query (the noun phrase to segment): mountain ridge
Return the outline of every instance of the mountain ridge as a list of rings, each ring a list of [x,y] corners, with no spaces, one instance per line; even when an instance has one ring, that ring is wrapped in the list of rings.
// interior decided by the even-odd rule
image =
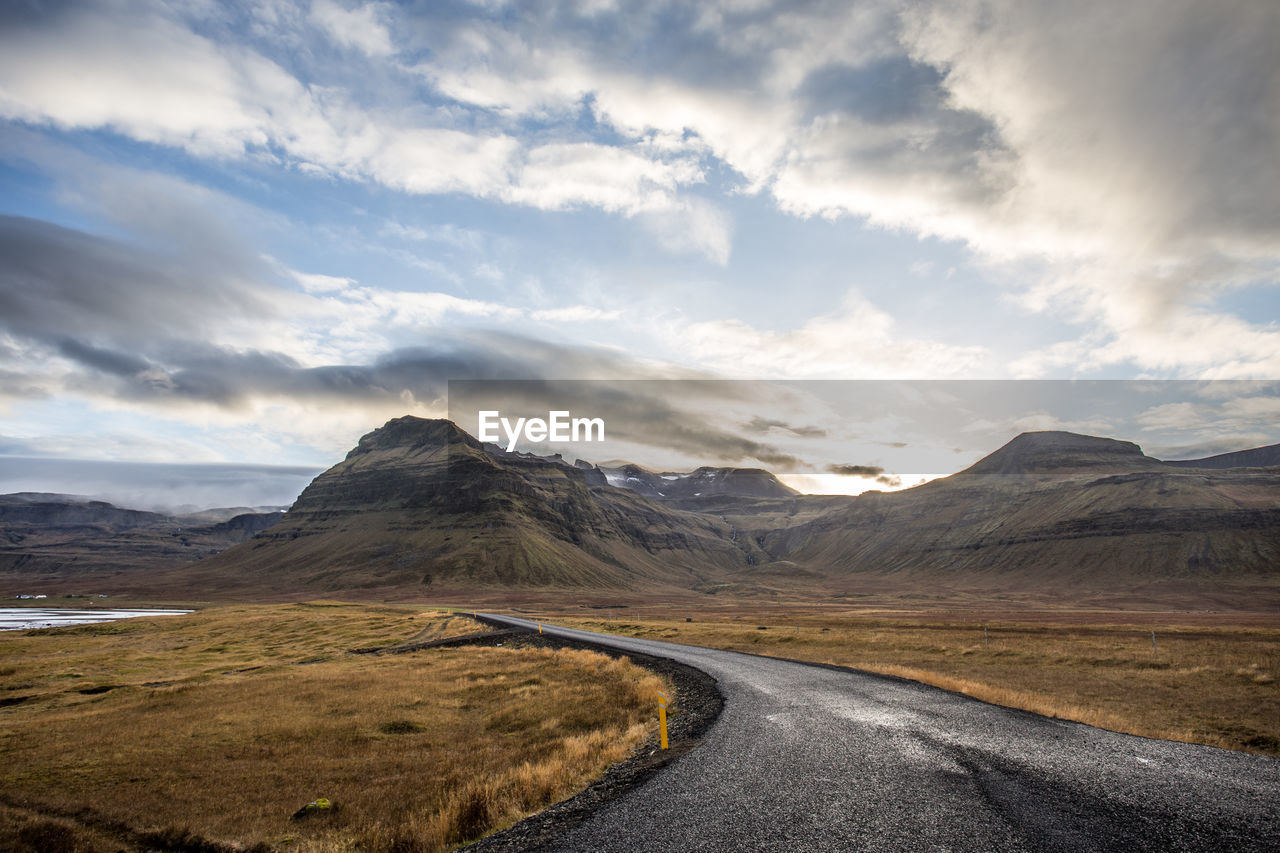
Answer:
[[[424,445],[422,435],[446,435],[470,467],[448,499],[450,516],[459,527],[485,520],[517,535],[490,533],[477,537],[537,564],[529,545],[550,533],[555,559],[567,566],[596,561],[587,581],[569,572],[529,571],[517,560],[481,576],[465,566],[473,551],[437,552],[421,564],[433,563],[434,582],[631,588],[644,583],[700,589],[738,583],[764,592],[802,579],[846,587],[865,577],[935,578],[938,582],[1033,583],[1036,579],[1101,585],[1175,578],[1208,581],[1221,577],[1267,577],[1280,546],[1280,512],[1270,504],[1280,490],[1280,472],[1205,472],[1171,466],[1144,454],[1136,443],[1058,431],[1024,432],[963,471],[908,490],[841,498],[799,495],[785,486],[754,491],[761,481],[752,469],[701,468],[682,476],[629,465],[612,468],[485,447],[454,425],[398,420],[362,439],[349,461],[375,451],[393,455]],[[497,491],[514,496],[535,481],[556,486],[526,505],[475,505],[468,490],[483,472]],[[738,472],[718,478],[723,486],[738,478],[749,487],[699,496],[697,484],[714,471]],[[307,502],[300,498],[290,523],[304,524]],[[634,516],[648,519],[640,529],[621,522]],[[688,484],[680,496],[669,495],[675,484]],[[288,524],[270,536],[288,534]]]
[[[7,578],[15,582],[44,576],[113,577],[120,573],[153,573],[177,564],[200,560],[240,543],[278,522],[284,512],[235,512],[233,508],[218,508],[180,515],[119,507],[103,500],[48,493],[18,493],[0,496],[0,582]]]
[[[1210,469],[1218,469],[1240,467],[1280,467],[1280,443],[1265,446],[1220,454],[1202,458],[1186,460],[1167,460],[1165,464],[1177,467]]]
[[[484,445],[451,422],[405,416],[364,435],[343,459],[314,479],[280,521],[239,545],[170,573],[172,584],[229,594],[395,590],[577,590],[704,593],[727,591],[740,595],[848,594],[888,584],[949,588],[1096,590],[1176,583],[1206,591],[1241,584],[1280,589],[1280,468],[1176,466],[1148,456],[1134,442],[1055,431],[1023,433],[960,472],[906,490],[847,496],[799,495],[762,469],[702,468],[683,474],[518,453]],[[617,486],[618,477],[635,477],[640,489]]]

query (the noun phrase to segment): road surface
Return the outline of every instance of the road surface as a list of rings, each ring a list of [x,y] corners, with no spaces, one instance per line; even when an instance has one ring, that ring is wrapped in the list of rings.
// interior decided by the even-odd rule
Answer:
[[[997,706],[911,682],[724,651],[561,628],[543,622],[544,633],[670,658],[716,677],[727,704],[701,745],[598,812],[547,848],[558,851],[733,851],[1233,851],[1280,851],[1280,760],[1212,748],[1129,736]],[[537,627],[528,620],[484,614],[512,626]]]

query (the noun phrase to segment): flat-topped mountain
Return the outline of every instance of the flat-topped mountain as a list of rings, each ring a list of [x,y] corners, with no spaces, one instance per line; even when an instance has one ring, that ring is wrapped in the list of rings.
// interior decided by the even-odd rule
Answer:
[[[1052,474],[1058,476],[1080,473],[1121,473],[1158,468],[1162,463],[1144,454],[1139,446],[1131,442],[1059,431],[1023,432],[1001,448],[980,460],[960,474],[967,475],[1025,475]]]

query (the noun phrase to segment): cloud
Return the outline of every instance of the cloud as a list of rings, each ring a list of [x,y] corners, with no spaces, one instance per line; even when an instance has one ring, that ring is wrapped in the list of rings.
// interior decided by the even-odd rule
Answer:
[[[1086,236],[1088,245],[1129,242],[1132,238],[1211,245],[1230,232],[1236,240],[1250,234],[1273,246],[1274,232],[1268,220],[1280,176],[1271,148],[1275,121],[1250,119],[1267,109],[1279,71],[1269,53],[1280,17],[1273,3],[1234,2],[1210,9],[1191,2],[1164,4],[1156,27],[1146,4],[1129,4],[1121,11],[1106,3],[1077,4],[1070,11],[1048,4],[970,2],[917,8],[907,15],[907,40],[918,58],[947,69],[946,82],[951,101],[998,121],[1002,138],[1018,158],[1019,184],[1011,213],[1030,214],[1068,238]]]
[[[1133,420],[1138,426],[1159,436],[1147,452],[1160,458],[1195,458],[1275,443],[1274,426],[1280,419],[1280,400],[1275,382],[1210,382],[1188,386],[1183,396],[1190,398],[1154,404],[1136,413]]]
[[[4,403],[15,400],[42,400],[51,396],[51,389],[54,383],[36,371],[0,369],[0,413],[5,412]],[[0,362],[13,357],[9,354],[8,358],[0,358]]]
[[[831,473],[843,476],[852,476],[870,478],[874,478],[884,474],[884,468],[876,466],[845,464],[832,464],[827,466],[826,470]]]
[[[94,370],[118,376],[133,376],[147,372],[151,367],[150,363],[131,354],[94,346],[74,339],[65,339],[58,344],[59,352],[68,358]]]
[[[559,308],[533,311],[529,316],[536,321],[560,323],[585,323],[606,322],[618,319],[621,315],[621,310],[606,310],[589,306],[578,305]]]
[[[840,218],[958,242],[1029,312],[1064,321],[1057,338],[1015,362],[1016,375],[1091,373],[1121,367],[1163,375],[1274,376],[1280,335],[1265,319],[1228,308],[1232,293],[1280,284],[1280,94],[1280,70],[1273,58],[1280,8],[1267,0],[1233,0],[1210,7],[1190,0],[1054,4],[996,0],[842,3],[356,5],[319,0],[226,10],[217,4],[116,3],[7,8],[0,32],[0,117],[38,127],[101,131],[215,160],[244,160],[330,179],[377,184],[403,193],[467,196],[541,211],[598,210],[633,219],[665,250],[727,265],[733,257],[734,224],[723,199],[751,193],[799,217]],[[956,349],[907,340],[899,365],[878,350],[842,355],[814,324],[786,333],[727,324],[690,330],[715,365],[756,343],[805,375],[824,375],[808,348],[856,371],[884,361],[891,369],[983,370],[984,362]]]
[[[773,430],[781,430],[801,438],[823,438],[827,436],[827,430],[812,426],[794,426],[784,421],[756,416],[742,427],[750,432],[760,434],[767,433]]]
[[[466,379],[530,378],[546,375],[599,375],[630,367],[624,357],[587,348],[558,345],[512,334],[478,330],[467,332],[439,330],[433,344],[387,351],[368,364],[338,364],[307,367],[279,352],[234,350],[209,344],[166,345],[151,363],[121,353],[69,342],[64,351],[78,366],[95,372],[93,380],[65,380],[82,393],[152,405],[203,404],[240,410],[257,401],[324,402],[335,404],[383,404],[394,407],[407,400],[438,400],[444,398],[449,380]]]
[[[238,264],[202,264],[199,253],[172,259],[150,248],[20,217],[0,217],[0,341],[11,342],[0,349],[1,389],[11,398],[60,392],[110,405],[130,404],[172,410],[195,405],[244,411],[271,401],[293,404],[324,401],[392,408],[405,398],[428,401],[441,399],[450,378],[662,375],[668,368],[639,362],[614,349],[552,343],[492,327],[532,320],[555,323],[604,322],[617,313],[576,305],[534,310],[436,292],[391,291],[365,286],[349,278],[280,270],[280,278],[247,279],[225,273]],[[328,360],[345,352],[364,355],[360,361]],[[488,324],[490,328],[465,328],[459,320]],[[300,283],[303,292],[286,289],[289,280]],[[426,341],[412,346],[396,345],[397,340]]]
[[[365,144],[357,151],[325,150],[301,148],[297,151],[319,170],[357,179],[370,178],[392,188],[418,194],[463,193],[480,197],[492,197],[508,189],[509,176],[520,148],[518,140],[502,134],[464,132],[446,128],[424,127],[398,127],[380,122],[377,116],[349,116],[351,123],[365,123]],[[561,205],[584,201],[566,193],[554,200]],[[528,203],[547,202],[535,193],[527,193],[519,200]],[[326,127],[325,132],[332,135],[339,133],[338,128]]]
[[[847,464],[829,464],[825,469],[828,473],[846,477],[857,477],[867,479],[872,479],[879,484],[893,488],[901,486],[902,482],[901,478],[895,475],[886,475],[884,468],[879,466]]]
[[[988,355],[983,347],[951,345],[933,341],[905,339],[896,333],[894,319],[854,292],[849,293],[835,312],[813,318],[796,329],[778,332],[757,329],[739,320],[716,320],[682,324],[671,332],[672,344],[700,363],[730,376],[749,378],[912,378],[922,376],[962,375],[982,365]]]
[[[846,213],[866,217],[873,223],[951,238],[970,239],[979,212],[996,204],[1009,187],[1008,164],[1010,156],[990,119],[973,110],[957,109],[948,95],[943,74],[935,67],[901,55],[873,59],[865,63],[843,61],[811,70],[797,94],[806,109],[807,121],[797,129],[791,153],[772,186],[772,193],[783,208],[804,215],[838,216]]]
[[[391,35],[382,19],[385,12],[385,4],[371,2],[349,10],[330,0],[313,0],[309,17],[335,42],[343,47],[354,48],[372,57],[386,57],[394,52]]]
[[[413,194],[462,194],[549,211],[588,207],[629,216],[648,211],[671,211],[696,221],[695,242],[676,246],[725,256],[723,231],[697,203],[677,200],[678,190],[704,180],[698,160],[685,152],[663,152],[631,139],[610,144],[573,138],[539,142],[523,139],[486,121],[458,122],[456,112],[415,103],[412,81],[391,67],[380,66],[384,105],[367,96],[357,79],[348,76],[335,85],[298,77],[296,57],[268,55],[252,47],[250,39],[218,38],[219,27],[206,27],[195,9],[145,3],[120,7],[70,6],[60,14],[19,19],[0,36],[0,117],[64,128],[109,130],[145,142],[178,147],[198,156],[282,161],[307,173],[375,183]],[[386,4],[369,4],[350,10],[326,0],[310,6],[309,19],[340,44],[361,50],[371,61],[388,61],[392,47],[385,20],[397,10]],[[274,40],[287,45],[298,33],[288,29],[297,15],[273,14]]]
[[[1275,375],[1276,331],[1209,306],[1222,292],[1251,283],[1278,283],[1280,168],[1274,155],[1280,124],[1275,117],[1280,74],[1272,53],[1280,10],[1266,2],[1233,2],[1210,9],[1188,2],[1161,4],[1155,18],[1146,4],[1073,4],[1070,11],[1047,4],[974,2],[914,8],[906,15],[907,42],[916,58],[945,69],[950,102],[993,121],[1010,159],[1000,203],[975,210],[974,233],[955,232],[992,258],[1039,257],[1052,262],[1027,303],[1035,310],[1052,311],[1094,329],[1076,341],[1046,349],[1036,369],[1078,363],[1087,370],[1125,363],[1178,375]]]
[[[641,221],[667,251],[677,254],[696,254],[705,256],[720,266],[728,265],[732,249],[732,223],[727,213],[712,203],[696,198],[683,198],[674,201],[664,207],[643,213]]]
[[[12,335],[60,345],[67,339],[125,341],[168,338],[176,328],[185,334],[204,335],[228,318],[252,316],[268,322],[276,314],[277,306],[248,283],[221,275],[222,269],[201,269],[200,256],[168,258],[134,247],[37,220],[0,215],[0,324]]]
[[[1224,282],[1211,275],[1191,276],[1176,262],[1160,275],[1131,264],[1092,263],[1057,270],[1031,294],[1040,311],[1060,311],[1093,329],[1078,338],[1046,346],[1017,358],[1010,366],[1015,375],[1034,378],[1056,369],[1069,368],[1080,372],[1097,371],[1113,365],[1131,364],[1163,376],[1194,376],[1206,379],[1269,378],[1280,372],[1280,332],[1273,323],[1261,324],[1205,307],[1205,297],[1194,295],[1197,290],[1230,290],[1235,274]],[[1254,273],[1240,273],[1243,278],[1252,280]]]
[[[516,180],[502,192],[504,199],[544,209],[555,210],[580,205],[594,206],[607,211],[632,214],[669,206],[669,194],[679,186],[702,181],[702,174],[696,163],[686,158],[678,158],[667,162],[650,158],[622,148],[594,143],[581,142],[543,145],[530,149],[518,165]]]
[[[356,285],[355,280],[347,277],[332,276],[321,274],[307,273],[291,270],[291,275],[307,293],[316,294],[339,293],[346,291]]]
[[[528,7],[437,28],[429,39],[438,59],[420,70],[443,91],[467,104],[507,115],[574,118],[587,109],[597,121],[666,149],[711,157],[743,177],[747,192],[767,192],[782,209],[800,216],[855,217],[880,226],[962,242],[1024,298],[1026,309],[1060,317],[1081,331],[1018,362],[1019,373],[1094,371],[1125,364],[1175,375],[1274,376],[1275,331],[1212,305],[1235,288],[1278,283],[1280,168],[1274,155],[1280,131],[1280,72],[1272,58],[1280,11],[1265,0],[1233,2],[1210,9],[1194,2],[1109,4],[1097,0],[1064,7],[1007,0],[974,0],[958,3],[772,4],[704,5],[697,11],[601,8],[579,17],[567,7]],[[1192,349],[1183,346],[1195,329],[1207,330],[1214,343]]]

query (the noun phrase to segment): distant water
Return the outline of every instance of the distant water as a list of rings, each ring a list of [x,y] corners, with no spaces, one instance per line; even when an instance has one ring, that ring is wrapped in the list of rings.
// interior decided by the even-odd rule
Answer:
[[[0,608],[0,630],[16,630],[97,623],[137,617],[165,615],[180,615],[193,612],[189,610],[165,609],[142,609],[138,610],[108,609],[80,610],[32,607],[21,608]]]

